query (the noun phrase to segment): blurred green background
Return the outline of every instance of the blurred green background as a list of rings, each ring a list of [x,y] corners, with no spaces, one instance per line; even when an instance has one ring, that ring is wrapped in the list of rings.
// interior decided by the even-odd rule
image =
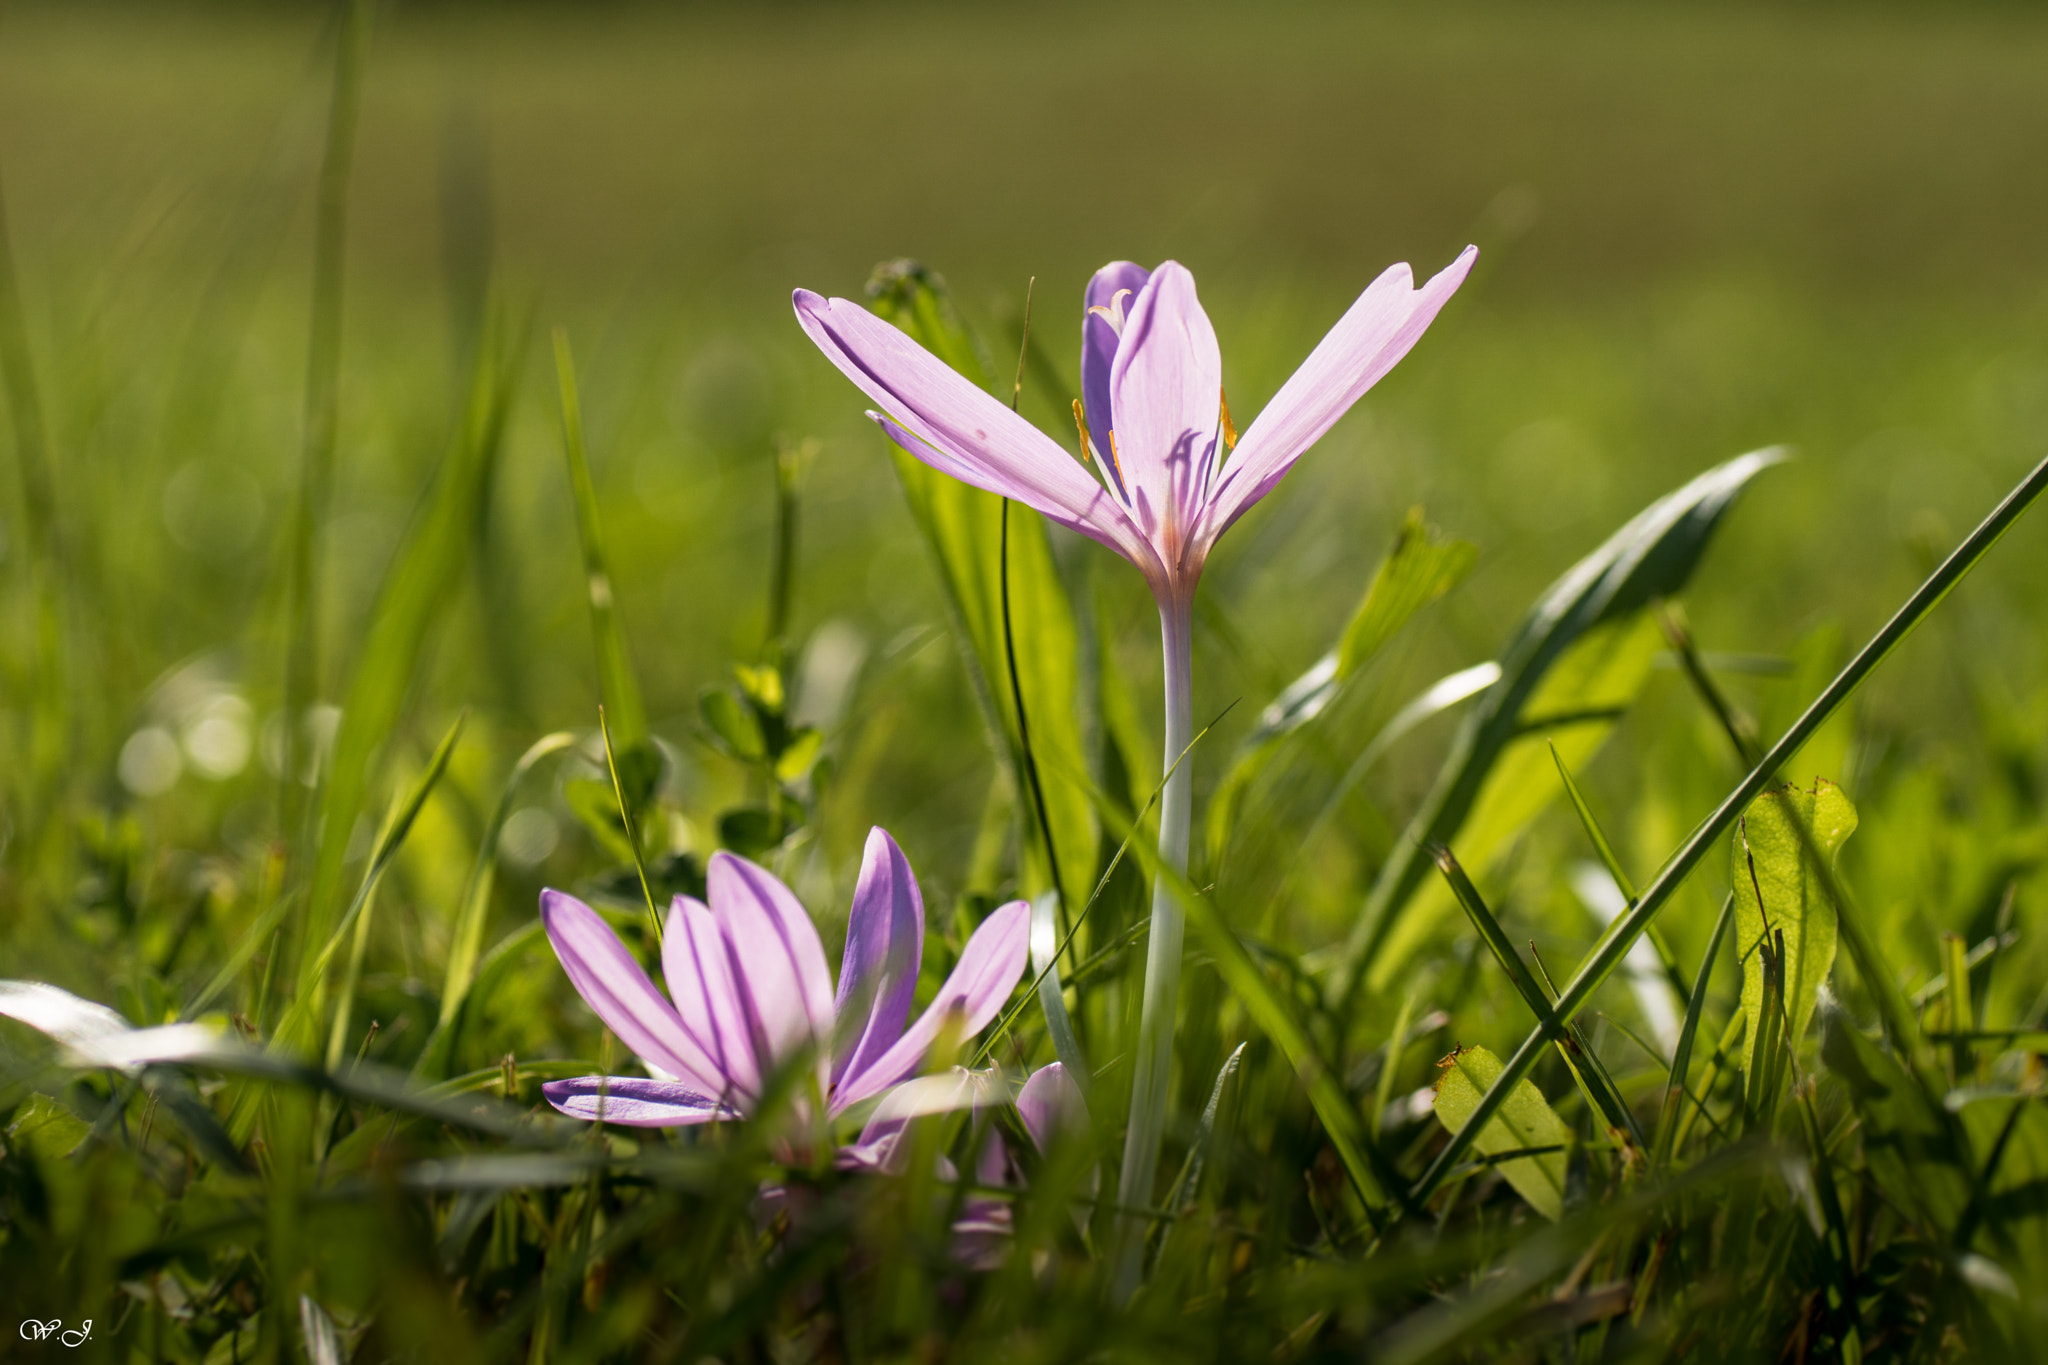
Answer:
[[[1539,587],[1655,495],[1738,450],[1785,441],[1800,458],[1763,479],[1718,542],[1689,603],[1708,649],[1778,653],[1825,620],[1860,640],[2041,451],[2048,424],[2048,13],[2022,6],[1210,5],[383,6],[378,15],[351,194],[337,476],[326,554],[322,695],[335,700],[385,566],[449,438],[468,356],[490,312],[533,330],[476,569],[439,623],[412,723],[427,746],[459,705],[476,708],[462,788],[487,802],[510,756],[543,731],[590,724],[597,694],[545,335],[558,322],[576,343],[614,582],[657,732],[681,744],[684,795],[737,780],[690,743],[697,691],[762,648],[778,442],[818,438],[803,472],[796,622],[800,711],[828,725],[837,767],[812,885],[836,914],[869,823],[896,831],[937,897],[961,888],[992,769],[930,567],[861,397],[804,342],[788,312],[792,286],[856,296],[876,261],[909,254],[943,272],[995,351],[1013,353],[1028,280],[1037,278],[1033,341],[1069,376],[1086,274],[1110,258],[1188,263],[1216,320],[1241,427],[1368,280],[1397,259],[1430,273],[1475,240],[1481,268],[1417,350],[1225,542],[1206,579],[1197,711],[1237,701],[1224,742],[1329,645],[1409,505],[1481,548],[1480,566],[1385,680],[1386,697],[1493,654]],[[251,849],[274,833],[263,753],[282,678],[280,566],[300,442],[315,183],[332,59],[326,6],[14,4],[0,15],[0,165],[84,639],[72,779],[91,801],[140,821],[159,895],[204,878],[209,848]],[[1859,702],[1868,742],[1912,765],[1981,765],[1977,701],[2038,718],[2048,655],[2035,615],[2048,556],[2030,524]],[[1090,546],[1060,542],[1068,567],[1098,573],[1106,620],[1140,680],[1157,674],[1155,631],[1136,579]],[[572,822],[543,803],[512,840],[507,908],[591,861]],[[452,902],[474,838],[451,813],[409,849],[410,900]],[[9,972],[91,984],[80,938],[21,934]],[[30,747],[28,596],[8,602],[12,752]],[[1404,754],[1377,796],[1397,821],[1427,783],[1441,734]],[[4,895],[17,926],[80,911],[12,863]],[[24,573],[20,481],[0,480],[0,573]],[[1024,410],[1064,441],[1066,395],[1032,377]],[[1595,775],[1619,804],[1643,775],[1640,751]],[[1734,680],[1746,701],[1773,704],[1772,683]]]

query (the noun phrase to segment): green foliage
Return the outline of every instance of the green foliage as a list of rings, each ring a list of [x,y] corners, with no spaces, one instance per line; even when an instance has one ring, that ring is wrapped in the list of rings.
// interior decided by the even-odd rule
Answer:
[[[1745,1073],[1754,1066],[1765,1020],[1764,983],[1766,953],[1758,950],[1768,941],[1782,973],[1782,1022],[1787,1045],[1797,1048],[1835,959],[1837,912],[1819,872],[1812,870],[1816,860],[1831,870],[1841,844],[1856,830],[1857,812],[1836,784],[1818,779],[1810,790],[1789,786],[1764,793],[1746,812],[1734,830],[1730,876],[1736,907],[1736,953],[1745,966],[1741,1000],[1749,1037],[1744,1060]]]
[[[1572,1132],[1531,1082],[1524,1080],[1514,1086],[1509,1097],[1472,1143],[1481,1154],[1496,1159],[1503,1178],[1539,1213],[1554,1222],[1563,1217],[1569,1149],[1574,1141]],[[1503,1074],[1500,1059],[1482,1046],[1459,1049],[1437,1064],[1441,1068],[1432,1105],[1434,1114],[1447,1130],[1457,1134],[1471,1119],[1483,1094]]]

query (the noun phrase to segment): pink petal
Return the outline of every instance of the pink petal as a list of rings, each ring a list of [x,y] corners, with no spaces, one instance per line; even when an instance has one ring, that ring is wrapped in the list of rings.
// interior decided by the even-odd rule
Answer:
[[[913,1073],[922,1063],[949,1017],[960,1016],[962,1037],[973,1038],[997,1016],[1025,970],[1028,955],[1029,905],[1019,899],[996,909],[978,928],[967,944],[960,959],[929,1007],[878,1060],[858,1072],[849,1071],[834,1092],[831,1111],[838,1112],[885,1089]]]
[[[1210,500],[1201,531],[1204,551],[1231,524],[1278,483],[1295,461],[1415,345],[1436,315],[1464,280],[1477,257],[1476,247],[1470,247],[1420,289],[1413,288],[1409,265],[1393,265],[1369,286],[1261,412],[1232,452]]]
[[[925,918],[920,890],[905,856],[887,832],[875,826],[869,834],[851,908],[835,1007],[835,1058],[831,1077],[835,1084],[850,1070],[857,1072],[873,1062],[902,1035],[920,970]]]
[[[1156,269],[1131,306],[1111,372],[1115,452],[1136,521],[1171,568],[1197,511],[1219,437],[1222,386],[1220,353],[1215,332],[1199,302],[1191,273],[1171,260]]]
[[[683,1084],[642,1078],[592,1076],[543,1083],[542,1093],[557,1110],[573,1118],[639,1127],[667,1127],[697,1124],[721,1118],[739,1118],[739,1114]]]
[[[978,386],[923,349],[904,332],[850,300],[825,298],[801,289],[793,295],[798,322],[826,356],[889,414],[883,428],[909,453],[945,473],[984,490],[1024,502],[1056,522],[1091,536],[1145,568],[1143,540],[1112,496],[1096,483],[1072,455]]]
[[[709,902],[729,951],[740,999],[745,1008],[756,1043],[755,1055],[766,1070],[813,1042],[829,1042],[832,1016],[831,981],[821,942],[807,913],[786,886],[765,870],[723,850],[712,857],[707,876]]]
[[[1092,277],[1085,291],[1081,366],[1084,412],[1091,431],[1096,458],[1113,479],[1117,477],[1108,457],[1108,434],[1115,424],[1110,375],[1120,339],[1114,323],[1093,311],[1096,307],[1127,312],[1147,282],[1150,273],[1133,263],[1120,261],[1105,266]],[[1120,306],[1117,302],[1118,294],[1125,293]]]
[[[755,1053],[751,1024],[727,946],[716,917],[706,905],[690,897],[677,896],[674,901],[664,937],[663,964],[668,987],[678,1013],[693,1035],[705,1043],[728,1086],[719,1093],[754,1098],[760,1094],[761,1064]]]
[[[1016,1105],[1026,1130],[1041,1153],[1049,1152],[1054,1143],[1063,1139],[1085,1135],[1089,1120],[1086,1103],[1077,1086],[1060,1062],[1053,1062],[1033,1073],[1017,1095]]]
[[[697,1090],[714,1094],[723,1090],[723,1075],[716,1062],[656,988],[608,924],[594,910],[575,898],[548,888],[541,896],[543,926],[573,986],[599,1018],[634,1054],[681,1079]]]

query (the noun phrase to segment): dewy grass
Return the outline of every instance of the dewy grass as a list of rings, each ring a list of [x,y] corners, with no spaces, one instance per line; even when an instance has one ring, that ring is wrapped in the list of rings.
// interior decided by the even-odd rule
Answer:
[[[413,201],[451,114],[423,52],[482,19],[381,13],[350,182],[346,345],[336,351],[334,471],[316,527],[320,659],[341,708],[289,715],[282,681],[316,208],[339,26],[307,65],[297,18],[122,16],[118,32],[71,8],[8,14],[8,286],[0,494],[0,1298],[5,1338],[128,1361],[1115,1360],[2035,1360],[2048,1354],[2043,892],[2048,750],[2041,537],[2009,534],[2043,474],[1933,569],[2048,432],[2037,303],[1970,204],[2017,204],[1995,170],[2039,120],[2042,25],[2024,15],[1771,20],[1771,34],[1849,34],[1795,95],[1761,97],[1782,147],[1649,89],[1724,84],[1739,47],[1669,43],[1710,21],[1675,11],[1603,30],[1600,58],[1511,16],[1354,15],[1314,32],[1432,40],[1276,55],[1311,19],[1283,10],[1226,47],[1200,12],[1140,70],[1091,51],[1069,73],[1112,110],[1230,85],[1261,150],[1246,217],[1190,208],[1161,167],[1231,163],[1228,144],[1160,148],[1128,189],[1042,208],[1050,158],[1017,144],[983,193],[917,202],[961,289],[891,261],[873,304],[1009,413],[1027,272],[1074,292],[1108,240],[1168,241],[1198,260],[1226,366],[1188,411],[1246,434],[1211,475],[1250,467],[1252,422],[1340,305],[1354,259],[1471,219],[1471,184],[1429,109],[1488,115],[1418,72],[1497,77],[1535,167],[1609,164],[1646,136],[1675,222],[1724,204],[1694,166],[1757,156],[1783,232],[1840,220],[1831,160],[1873,117],[1987,132],[1929,200],[1988,237],[1933,304],[1891,278],[1901,239],[1875,215],[1838,252],[1687,276],[1675,237],[1611,252],[1634,182],[1544,178],[1541,228],[1504,253],[1503,209],[1474,228],[1492,271],[1203,565],[1201,597],[1179,616],[1080,536],[999,501],[890,449],[765,293],[794,267],[854,282],[899,222],[857,195],[796,222],[787,195],[825,152],[896,194],[849,146],[891,146],[915,170],[943,155],[894,97],[979,52],[944,132],[980,148],[1045,54],[965,12],[798,49],[751,18],[525,17],[477,46],[508,259],[490,265],[505,315],[564,319],[580,343],[571,462],[546,358],[481,305],[476,261],[423,288]],[[1845,946],[1806,1032],[1781,1008],[1749,1043],[1721,816],[1758,782],[1839,783],[1862,823],[1824,878]],[[1149,315],[1125,278],[1077,331],[1036,306],[1018,408],[1097,496],[1144,492],[1114,360]],[[733,1116],[667,1130],[591,1120],[678,1098],[654,1044],[611,1034],[559,964],[538,911],[545,885],[588,907],[577,927],[655,1021],[730,1022]],[[774,108],[758,143],[670,141],[696,208],[667,226],[694,256],[620,291],[566,260],[643,223],[648,174],[582,120],[658,84],[669,112]],[[793,938],[746,937],[746,995],[695,994],[682,951],[732,943],[649,926],[646,906],[727,906],[741,855]],[[1450,782],[1477,795],[1446,829],[1486,937],[1535,969],[1518,991],[1433,873],[1393,917],[1360,916]],[[1384,143],[1383,96],[1444,176],[1359,198],[1320,162]],[[1576,72],[1616,132],[1560,141],[1525,71]],[[960,1028],[940,993],[1003,933],[1018,988],[988,984]],[[878,822],[917,868],[922,920],[860,872]],[[812,973],[792,1015],[775,952],[807,930],[852,988]],[[255,176],[236,157],[300,66],[307,90]],[[1089,1117],[1045,1100],[1056,1052],[1080,1060]],[[1586,1088],[1547,1036],[1516,1054],[1535,1013],[1572,1021]],[[1353,132],[1299,148],[1275,136],[1308,104]],[[1664,938],[1664,972],[1611,979],[1637,930]],[[275,823],[292,744],[316,822]],[[1381,559],[1418,588],[1357,613]],[[1833,685],[1856,637],[1934,575]],[[1519,619],[1554,646],[1535,672],[1508,637]],[[1866,165],[1874,184],[1923,155],[1908,138]],[[1644,535],[1609,533],[1698,476]],[[699,38],[689,81],[658,46],[672,32]],[[1762,434],[1798,442],[1797,461],[1738,456]],[[1750,716],[1781,771],[1746,775]],[[1167,787],[1205,828],[1179,853]],[[134,165],[157,198],[113,222]],[[1076,359],[1112,336],[1107,394]],[[329,928],[300,958],[315,876]],[[1020,967],[1021,901],[1045,952]],[[1597,249],[1601,291],[1570,265]]]

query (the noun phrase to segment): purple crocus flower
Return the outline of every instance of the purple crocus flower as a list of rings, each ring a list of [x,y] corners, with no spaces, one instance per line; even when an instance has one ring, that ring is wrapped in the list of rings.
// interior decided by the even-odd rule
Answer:
[[[798,289],[793,296],[798,321],[826,356],[883,409],[868,414],[898,445],[925,463],[969,484],[1024,503],[1115,550],[1141,570],[1162,605],[1190,599],[1210,550],[1222,533],[1279,482],[1302,454],[1411,349],[1468,273],[1478,253],[1471,247],[1418,290],[1408,264],[1391,266],[1367,288],[1238,440],[1227,418],[1218,341],[1187,269],[1170,260],[1151,272],[1127,261],[1107,265],[1090,280],[1084,299],[1082,377],[1085,452],[1101,470],[1100,482],[1054,440],[857,302]]]
[[[914,1023],[908,1018],[921,961],[925,917],[920,892],[905,855],[883,829],[871,829],[854,895],[836,998],[819,936],[795,895],[766,869],[726,852],[714,854],[707,872],[707,900],[676,896],[665,931],[662,956],[670,996],[665,999],[603,918],[576,898],[551,889],[542,894],[541,913],[550,941],[576,989],[608,1028],[644,1062],[655,1078],[594,1076],[546,1083],[542,1090],[551,1104],[572,1117],[636,1126],[676,1126],[749,1115],[776,1069],[807,1047],[816,1046],[817,1083],[830,1118],[915,1074],[949,1019],[971,1037],[993,1020],[1026,968],[1029,906],[1018,900],[998,908],[976,930],[936,997]]]
[[[900,1174],[909,1155],[902,1142],[911,1121],[928,1113],[967,1109],[1007,1102],[1007,1088],[994,1072],[970,1072],[956,1067],[951,1073],[930,1076],[894,1089],[878,1106],[855,1144],[841,1149],[836,1160],[840,1170]],[[1026,1132],[1041,1154],[1049,1154],[1057,1141],[1085,1135],[1090,1117],[1080,1090],[1061,1063],[1053,1062],[1032,1073],[1013,1098]],[[1010,1200],[978,1193],[966,1198],[953,1225],[955,1255],[968,1268],[980,1270],[996,1268],[1007,1257],[1013,1224]],[[985,1189],[1022,1188],[1025,1182],[1000,1135],[992,1128],[983,1134],[975,1156],[975,1184]],[[938,1175],[947,1183],[957,1179],[957,1169],[942,1156]]]
[[[966,483],[1023,503],[1116,551],[1143,572],[1160,610],[1164,660],[1164,772],[1160,804],[1160,862],[1176,876],[1186,874],[1193,771],[1183,759],[1192,741],[1192,599],[1209,553],[1220,535],[1282,479],[1298,458],[1411,349],[1470,271],[1477,249],[1471,247],[1418,289],[1408,264],[1389,267],[1368,287],[1238,439],[1223,394],[1220,348],[1187,269],[1170,260],[1151,272],[1125,261],[1098,270],[1083,296],[1082,402],[1076,409],[1082,457],[1097,466],[1099,478],[1005,405],[857,303],[800,290],[793,296],[798,322],[829,359],[882,408],[868,414],[899,446],[923,462]],[[1165,1121],[1184,922],[1179,899],[1164,875],[1156,880],[1119,1199],[1128,1208],[1150,1204]],[[1144,1221],[1124,1219],[1118,1253],[1118,1298],[1134,1292],[1142,1260]]]

